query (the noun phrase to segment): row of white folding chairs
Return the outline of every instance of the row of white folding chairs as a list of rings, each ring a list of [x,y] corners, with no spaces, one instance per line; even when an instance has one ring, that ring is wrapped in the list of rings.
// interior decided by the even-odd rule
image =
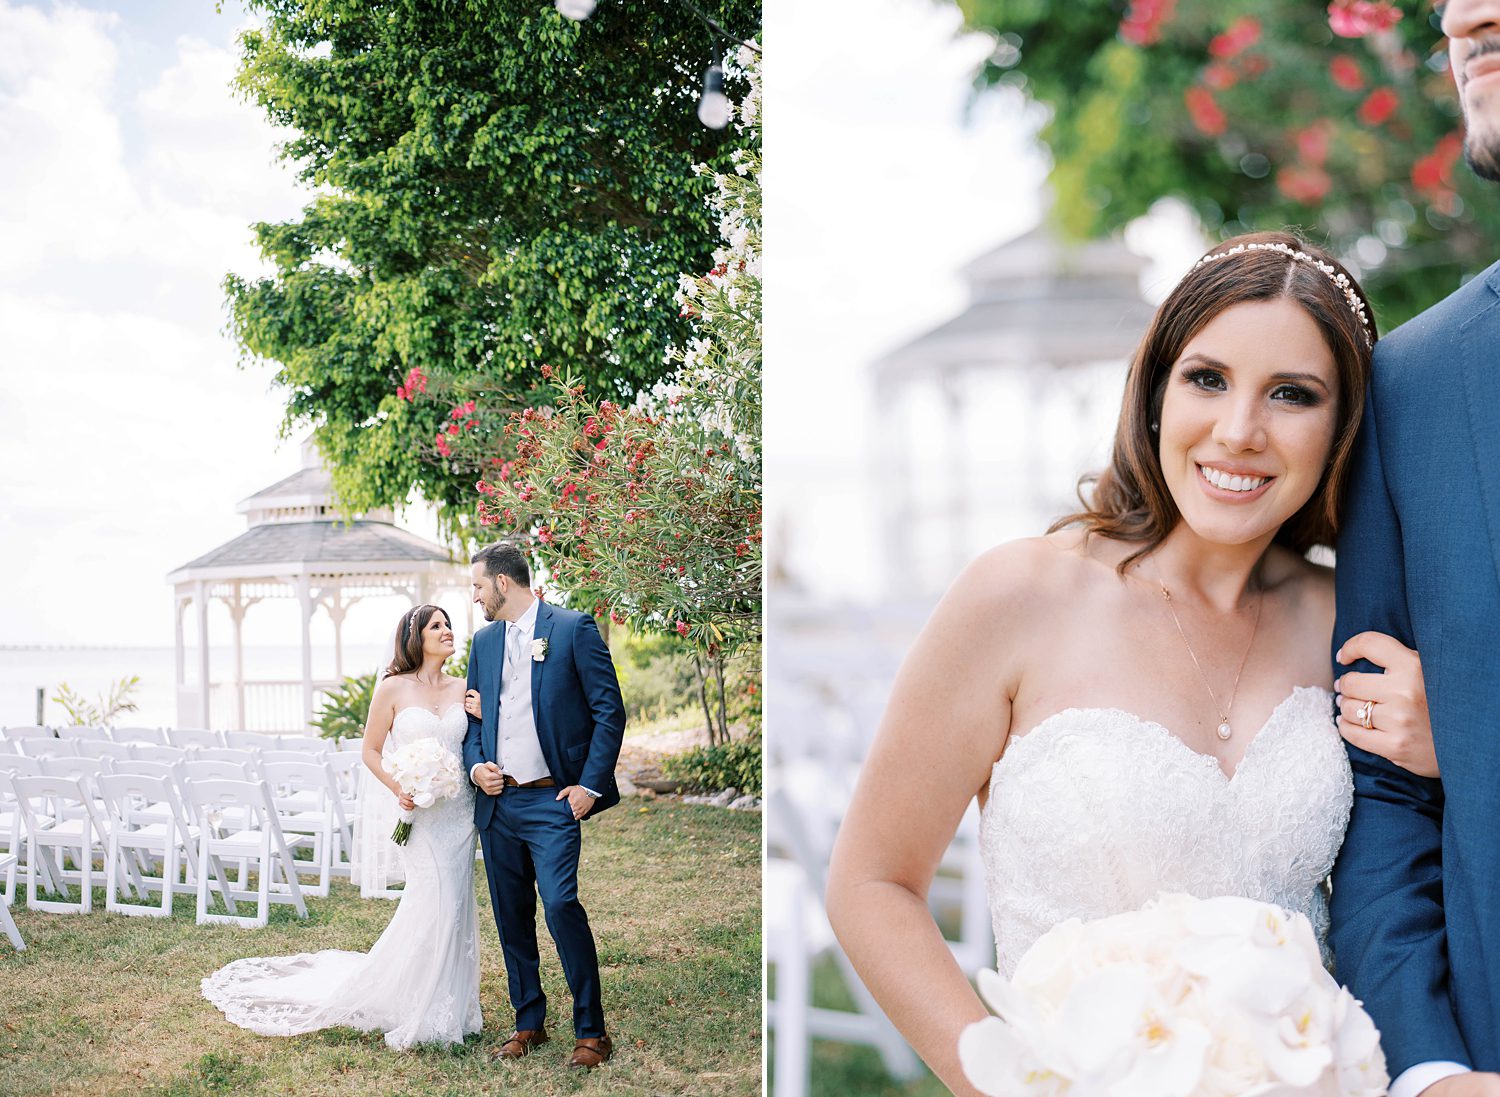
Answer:
[[[38,725],[0,728],[0,744],[15,744],[23,754],[28,743],[38,741],[62,742],[82,746],[93,743],[146,744],[182,748],[216,748],[294,750],[322,753],[338,749],[338,744],[331,740],[310,735],[288,734],[279,735],[245,731],[222,731],[202,729],[120,728],[74,726],[54,729]]]
[[[306,889],[312,894],[328,895],[330,875],[349,875],[346,856],[352,845],[353,801],[347,801],[328,763],[304,760],[263,761],[253,769],[249,764],[214,760],[189,761],[170,765],[146,761],[100,761],[74,758],[30,759],[0,755],[0,773],[9,772],[18,779],[36,777],[75,782],[83,801],[59,800],[50,812],[40,808],[29,817],[23,806],[0,795],[0,855],[19,852],[20,828],[35,825],[76,839],[90,826],[101,848],[115,831],[128,835],[144,825],[150,838],[159,839],[161,828],[176,825],[183,834],[188,819],[173,808],[173,796],[181,803],[191,803],[194,786],[221,781],[252,784],[264,789],[279,828],[293,836],[284,843],[291,849],[308,845],[310,857],[290,861],[294,872],[316,872],[318,882]],[[166,782],[174,794],[137,805],[128,819],[111,808],[105,790],[119,776]],[[51,860],[34,856],[27,845],[28,904],[39,875],[50,891],[58,883]],[[124,879],[118,859],[107,870],[109,888]],[[6,893],[14,895],[14,868],[6,880]],[[196,872],[190,858],[188,884]],[[163,896],[164,911],[170,913],[170,902]],[[240,860],[242,881],[248,862]],[[86,911],[89,900],[86,888],[82,907]]]
[[[222,750],[199,752],[178,758],[97,759],[63,756],[38,759],[0,754],[0,769],[9,768],[13,773],[76,777],[91,783],[102,772],[124,772],[173,777],[185,796],[184,782],[191,779],[271,780],[276,787],[290,789],[285,798],[287,810],[306,814],[299,822],[316,821],[324,811],[332,816],[333,834],[326,841],[320,837],[316,853],[320,879],[315,894],[326,895],[328,875],[350,876],[348,857],[353,847],[352,820],[356,816],[361,756],[350,753],[312,757],[291,752],[234,752]],[[302,781],[303,789],[291,784],[298,772],[313,775]],[[298,770],[310,764],[314,769]]]

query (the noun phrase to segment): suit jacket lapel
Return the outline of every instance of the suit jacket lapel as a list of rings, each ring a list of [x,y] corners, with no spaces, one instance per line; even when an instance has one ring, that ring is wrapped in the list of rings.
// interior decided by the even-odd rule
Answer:
[[[1480,490],[1484,505],[1492,564],[1500,583],[1500,432],[1494,417],[1500,409],[1500,369],[1495,360],[1494,348],[1500,340],[1500,263],[1484,275],[1487,291],[1478,312],[1460,327],[1458,345],[1464,359],[1464,377],[1470,430],[1476,454]]]
[[[531,694],[534,722],[540,738],[542,727],[540,700],[541,680],[546,663],[545,658],[541,661],[532,660],[531,665]],[[553,625],[551,608],[543,601],[538,605],[533,634],[533,642],[549,640]],[[523,652],[523,657],[530,657],[530,652]]]
[[[490,760],[498,760],[498,731],[500,700],[506,630],[511,626],[501,621],[496,642],[499,650],[487,662],[485,668],[485,694],[482,700],[483,729],[488,738]]]

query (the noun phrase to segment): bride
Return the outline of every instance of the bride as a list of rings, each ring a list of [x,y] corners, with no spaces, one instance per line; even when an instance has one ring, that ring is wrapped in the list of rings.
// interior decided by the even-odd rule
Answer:
[[[1028,947],[1050,927],[1073,916],[1088,920],[1139,908],[1161,891],[1246,896],[1307,914],[1323,940],[1328,922],[1324,886],[1352,808],[1352,777],[1338,729],[1360,724],[1360,702],[1344,698],[1336,727],[1329,655],[1334,616],[1332,572],[1305,559],[1309,548],[1332,544],[1368,378],[1375,334],[1364,295],[1333,258],[1289,233],[1261,233],[1229,240],[1206,255],[1162,303],[1132,362],[1110,465],[1099,477],[1084,511],[1061,521],[1044,537],[1003,545],[980,557],[958,578],[915,643],[900,673],[833,853],[827,892],[829,917],[848,956],[893,1022],[954,1093],[975,1094],[958,1063],[959,1032],[988,1014],[939,934],[925,899],[937,865],[972,797],[981,804],[980,839],[1001,975],[1009,976]],[[1421,735],[1385,748],[1407,768],[1433,767],[1419,663],[1390,661]],[[1368,633],[1346,645],[1345,662],[1357,644],[1388,652],[1397,641]]]
[[[387,1045],[400,1050],[419,1043],[456,1043],[481,1030],[478,947],[473,882],[473,787],[465,780],[458,795],[417,812],[407,844],[400,847],[407,885],[390,923],[368,953],[328,950],[279,958],[248,958],[232,962],[202,981],[203,994],[235,1024],[264,1035],[294,1035],[337,1025],[384,1032]],[[455,650],[451,622],[442,608],[423,604],[404,614],[398,627],[393,660],[374,692],[364,738],[363,759],[371,774],[405,810],[415,806],[380,764],[388,735],[396,746],[431,737],[458,755],[468,722],[463,708],[464,680],[443,674],[442,666]],[[369,785],[366,795],[386,795]]]

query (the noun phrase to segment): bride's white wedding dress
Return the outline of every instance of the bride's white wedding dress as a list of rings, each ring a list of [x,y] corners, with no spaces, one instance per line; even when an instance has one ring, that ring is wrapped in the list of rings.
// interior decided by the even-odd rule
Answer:
[[[1280,703],[1256,735],[1231,779],[1214,758],[1194,751],[1164,727],[1118,709],[1074,708],[1053,715],[1010,744],[993,768],[979,835],[1001,974],[1009,978],[1029,946],[1052,926],[1075,916],[1085,921],[1138,909],[1161,892],[1180,892],[1203,898],[1229,894],[1267,901],[1308,916],[1322,945],[1329,920],[1323,885],[1342,842],[1352,803],[1352,777],[1343,744],[1331,717],[1331,695],[1323,689],[1299,687]]]
[[[419,1043],[457,1043],[480,1030],[479,961],[473,881],[474,859],[473,789],[466,781],[458,795],[418,811],[403,854],[406,888],[387,927],[368,953],[332,950],[274,958],[253,957],[232,962],[202,981],[203,995],[237,1025],[265,1035],[294,1035],[337,1025],[384,1032],[387,1045],[400,1050]],[[459,756],[468,718],[457,702],[441,716],[421,707],[404,708],[394,718],[389,744],[396,747],[432,737]]]

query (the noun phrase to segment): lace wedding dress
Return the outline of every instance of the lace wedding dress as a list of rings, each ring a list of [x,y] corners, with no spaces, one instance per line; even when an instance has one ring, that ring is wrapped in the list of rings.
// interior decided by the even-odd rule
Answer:
[[[237,1025],[265,1035],[294,1035],[337,1025],[384,1032],[387,1045],[400,1050],[419,1043],[457,1043],[480,1030],[479,961],[473,881],[474,861],[473,789],[466,781],[459,795],[418,811],[402,855],[407,885],[390,923],[368,953],[332,950],[275,958],[256,957],[233,961],[202,981],[203,995]],[[416,706],[397,713],[390,733],[392,746],[404,746],[423,738],[435,738],[459,756],[468,721],[461,704],[454,704],[441,716]]]
[[[1344,747],[1332,720],[1329,692],[1300,686],[1277,707],[1250,744],[1233,777],[1226,777],[1216,758],[1195,752],[1163,726],[1117,709],[1078,708],[1056,713],[1010,744],[992,770],[987,803],[981,817],[980,841],[1001,974],[1009,978],[1029,946],[1051,927],[1072,917],[1086,921],[1138,909],[1161,892],[1180,892],[1203,898],[1233,895],[1271,902],[1308,916],[1323,946],[1329,917],[1322,886],[1342,842],[1352,802],[1352,779]]]

